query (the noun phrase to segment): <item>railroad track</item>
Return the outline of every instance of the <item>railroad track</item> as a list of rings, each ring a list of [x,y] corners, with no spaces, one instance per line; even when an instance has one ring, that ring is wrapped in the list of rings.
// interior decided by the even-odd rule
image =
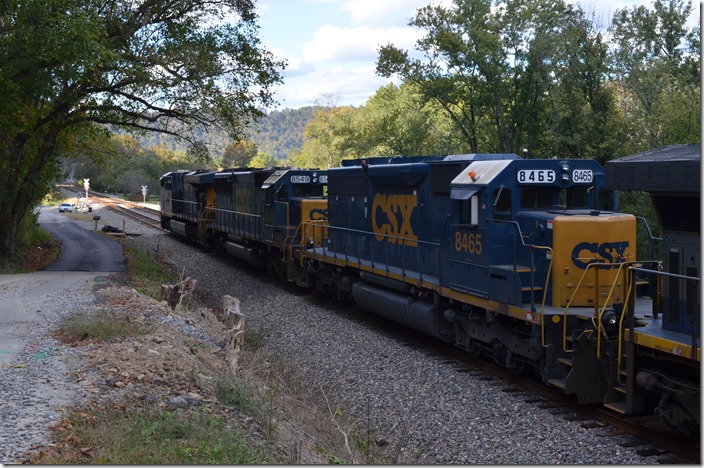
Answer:
[[[561,414],[566,420],[581,421],[582,428],[591,429],[611,428],[609,435],[627,434],[632,437],[621,446],[634,449],[640,456],[655,456],[659,464],[701,464],[701,443],[698,436],[687,438],[666,424],[661,417],[653,415],[623,417],[605,408],[593,405],[581,405],[571,396],[551,387],[547,387],[534,378],[518,376],[504,368],[482,359],[474,358],[451,346],[439,343],[429,343],[429,339],[421,335],[418,339],[434,348],[441,348],[446,363],[459,372],[469,372],[477,374],[479,378],[489,380],[506,393],[516,393],[516,397],[523,397],[526,402],[535,404],[554,414]]]
[[[156,229],[162,230],[159,211],[136,203],[94,192],[89,194],[91,198],[95,200],[106,208],[132,220]],[[71,186],[60,186],[65,190],[80,195],[85,194],[85,191]]]
[[[350,308],[349,313],[355,316],[355,320],[373,328],[383,328],[400,340],[403,345],[428,354],[457,372],[469,374],[478,379],[487,381],[499,391],[511,394],[515,397],[542,408],[546,411],[572,421],[579,421],[583,428],[595,430],[595,437],[606,437],[625,434],[631,436],[620,445],[627,449],[633,450],[641,456],[656,457],[659,464],[701,464],[701,444],[698,437],[686,439],[657,416],[638,416],[625,418],[605,408],[592,405],[579,405],[574,397],[542,384],[537,376],[518,376],[486,359],[476,358],[452,346],[438,341],[402,326],[371,314],[359,314],[360,310],[320,296],[311,296],[306,293],[310,301],[327,308],[337,307]]]
[[[162,230],[160,218],[156,215],[143,211],[143,208],[135,209],[137,208],[130,208],[116,204],[105,206],[112,211],[132,220],[156,229]]]

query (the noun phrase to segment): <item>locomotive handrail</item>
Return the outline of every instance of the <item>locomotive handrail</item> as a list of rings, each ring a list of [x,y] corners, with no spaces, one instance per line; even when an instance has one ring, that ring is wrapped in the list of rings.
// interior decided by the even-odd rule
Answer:
[[[573,349],[567,349],[567,315],[570,307],[588,272],[591,268],[595,268],[595,282],[594,287],[597,300],[599,295],[598,272],[598,268],[607,266],[611,267],[618,266],[631,262],[613,263],[599,263],[595,261],[594,262],[588,263],[581,276],[563,312],[563,351],[567,353],[573,352]],[[599,317],[599,301],[595,300],[593,317]],[[597,256],[592,258],[584,258],[583,260],[598,260]],[[616,284],[619,274],[617,273],[614,285]],[[606,306],[609,301],[605,301],[604,305]]]
[[[531,287],[531,304],[531,312],[536,312],[534,304],[534,282],[535,278],[534,257],[534,249],[540,250],[544,250],[550,253],[550,261],[546,275],[543,297],[541,303],[541,308],[540,312],[541,318],[541,342],[543,347],[545,347],[544,316],[545,305],[553,263],[553,251],[552,247],[525,243],[520,224],[514,220],[507,220],[492,218],[486,218],[487,221],[492,221],[497,223],[512,224],[518,232],[521,244],[525,247],[531,248],[531,265],[530,269]],[[514,257],[513,271],[516,272],[517,266],[516,254]]]
[[[401,242],[395,242],[399,245],[404,246],[406,241],[411,241],[416,243],[435,247],[438,251],[442,244],[437,242],[431,242],[405,237],[386,234],[378,234],[373,232],[335,226],[326,226],[331,231],[343,231],[362,236],[370,236],[372,237],[381,236],[385,239],[394,239]],[[405,253],[407,249],[402,249],[401,264],[401,273],[404,279],[407,277],[407,271]],[[385,255],[387,259],[384,264],[388,276],[391,266],[388,260],[389,256],[389,246],[390,242],[386,242],[386,251]],[[376,268],[376,262],[374,257],[375,249],[370,247],[370,266],[374,271]],[[423,278],[424,274],[420,267],[417,272],[418,276],[419,286],[423,287],[424,280]],[[361,243],[358,243],[357,264],[362,265],[361,247]],[[441,273],[442,256],[438,254],[438,272]],[[347,250],[344,253],[344,261],[350,262],[349,254]],[[329,248],[323,242],[323,256]],[[300,224],[313,224],[309,221],[305,221]],[[337,252],[333,248],[332,252]],[[418,262],[422,265],[424,263]]]
[[[197,220],[198,230],[203,233],[207,230],[209,226],[213,224],[215,220],[214,217],[214,203],[207,203],[201,210]]]
[[[294,242],[299,232],[301,233],[299,238],[299,242],[297,246],[299,250],[303,250],[306,242],[305,233],[303,227],[309,225],[314,229],[318,227],[322,228],[326,227],[327,220],[305,220],[300,222],[297,228],[290,239],[290,242],[288,246],[290,258],[293,259],[293,254]],[[303,255],[299,259],[300,265],[303,266],[304,262]]]
[[[293,234],[290,238],[290,242],[288,246],[286,245],[286,241],[288,237],[284,239],[284,245],[282,251],[284,254],[284,260],[287,261],[287,249],[289,255],[288,259],[293,259],[293,249],[294,241],[297,235],[301,229],[303,222],[300,222]],[[300,237],[300,242],[299,247],[302,247],[304,240],[302,234]]]
[[[602,324],[603,315],[618,283],[618,279],[623,271],[623,267],[632,262],[624,262],[620,264],[613,283],[610,289],[603,306],[600,311],[597,318],[597,359],[601,358],[601,339],[602,333],[606,333]],[[631,293],[632,284],[626,276],[625,282],[628,286],[627,291],[624,297],[624,305],[619,322],[618,335],[618,349],[620,354],[622,336],[622,325],[624,318],[627,314],[627,299]],[[595,283],[595,289],[597,289],[599,285]],[[618,357],[620,369],[620,355]],[[610,264],[597,264],[605,266]],[[617,264],[612,264],[610,265],[614,266]]]
[[[683,279],[686,281],[692,281],[699,282],[701,281],[700,277],[684,275],[662,271],[635,267],[631,267],[632,270],[636,272],[643,272],[650,275]],[[696,351],[697,347],[696,343],[697,339],[696,330],[696,325],[697,315],[696,312],[693,316],[692,330],[691,353],[690,359],[696,359]],[[645,262],[637,262],[641,264]]]
[[[290,225],[290,214],[289,203],[285,201],[284,202],[276,200],[274,204],[280,204],[285,205],[286,219],[286,233],[282,241],[281,250],[284,255],[285,260],[285,255],[286,243],[289,237],[289,231],[291,230]],[[274,216],[275,218],[275,213]]]
[[[643,221],[647,230],[650,239],[651,245],[651,256],[653,260],[656,258],[656,241],[662,241],[664,238],[654,236],[648,222],[646,218],[641,216],[635,216],[635,218]]]
[[[235,223],[243,217],[250,225],[254,222],[255,223],[261,219],[261,215],[257,214],[248,213],[222,208],[215,208],[214,210],[216,214],[216,223],[217,221],[217,215],[220,213],[231,213],[235,215]],[[240,222],[237,226],[233,225],[233,229],[236,231],[235,234],[245,234],[241,231],[245,230],[240,226],[245,223]],[[229,226],[226,226],[226,233]]]

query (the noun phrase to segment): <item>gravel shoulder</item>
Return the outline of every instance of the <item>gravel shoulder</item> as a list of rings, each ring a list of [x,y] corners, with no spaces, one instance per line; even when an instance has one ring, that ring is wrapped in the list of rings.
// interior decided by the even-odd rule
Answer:
[[[459,372],[448,361],[409,346],[392,333],[359,321],[359,314],[330,309],[304,294],[231,261],[217,258],[172,237],[127,221],[127,231],[140,235],[125,240],[142,246],[169,263],[175,273],[198,279],[198,295],[215,305],[225,293],[239,299],[249,328],[264,337],[263,350],[275,363],[258,356],[248,356],[250,370],[287,383],[297,382],[299,386],[277,398],[276,407],[282,447],[302,446],[299,463],[318,463],[327,461],[316,456],[315,440],[324,436],[315,430],[324,417],[339,435],[345,433],[351,446],[363,447],[340,455],[350,462],[368,463],[372,452],[374,463],[425,464],[657,464],[656,457],[643,457],[620,445],[628,437],[612,433],[610,428],[588,429],[525,401],[526,395],[501,392],[501,386],[468,373]],[[29,451],[48,445],[48,430],[70,406],[95,398],[115,398],[145,393],[142,382],[170,381],[173,393],[201,401],[208,399],[208,365],[215,372],[220,365],[221,325],[206,313],[178,314],[124,286],[119,277],[95,276],[76,281],[51,294],[39,309],[41,318],[25,329],[27,343],[0,371],[0,397],[11,403],[0,408],[0,462],[9,463],[25,460]],[[130,341],[107,355],[97,350],[63,347],[45,333],[70,311],[83,310],[99,313],[110,308],[162,327],[142,341]],[[298,396],[305,389],[318,396],[318,413],[313,413]],[[182,347],[188,348],[188,340],[200,342],[203,356],[179,354]],[[98,208],[102,224],[122,225],[122,218]],[[202,368],[183,383],[173,369]],[[0,304],[7,294],[20,294],[19,289],[0,285]],[[87,229],[94,227],[87,219],[78,223]]]

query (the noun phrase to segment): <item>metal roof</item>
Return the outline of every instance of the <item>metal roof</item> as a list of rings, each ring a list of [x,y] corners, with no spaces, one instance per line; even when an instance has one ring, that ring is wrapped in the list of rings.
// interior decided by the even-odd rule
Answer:
[[[607,162],[605,166],[606,176],[606,188],[610,190],[656,192],[699,192],[701,184],[701,144],[682,144],[661,147]]]

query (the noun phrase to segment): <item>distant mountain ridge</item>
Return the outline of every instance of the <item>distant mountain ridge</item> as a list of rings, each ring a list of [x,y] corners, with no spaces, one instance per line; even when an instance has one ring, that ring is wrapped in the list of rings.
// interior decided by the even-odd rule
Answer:
[[[276,159],[287,159],[292,149],[299,149],[303,146],[304,132],[307,124],[315,118],[316,112],[327,109],[319,106],[309,106],[296,109],[285,109],[281,111],[273,111],[259,121],[252,130],[249,138],[256,143],[260,151],[272,155]]]
[[[247,138],[256,144],[260,152],[272,155],[276,160],[284,160],[288,158],[291,151],[302,147],[305,129],[308,123],[314,119],[317,111],[330,108],[319,106],[309,106],[296,109],[286,109],[279,111],[272,111],[260,119],[247,133]],[[170,135],[155,133],[150,133],[145,135],[134,135],[136,139],[142,148],[147,148],[153,146],[160,146],[172,151],[186,151],[187,147],[185,143]],[[233,142],[224,133],[220,132],[207,133],[204,131],[200,133],[200,138],[210,146],[214,157],[219,158],[227,145]]]

